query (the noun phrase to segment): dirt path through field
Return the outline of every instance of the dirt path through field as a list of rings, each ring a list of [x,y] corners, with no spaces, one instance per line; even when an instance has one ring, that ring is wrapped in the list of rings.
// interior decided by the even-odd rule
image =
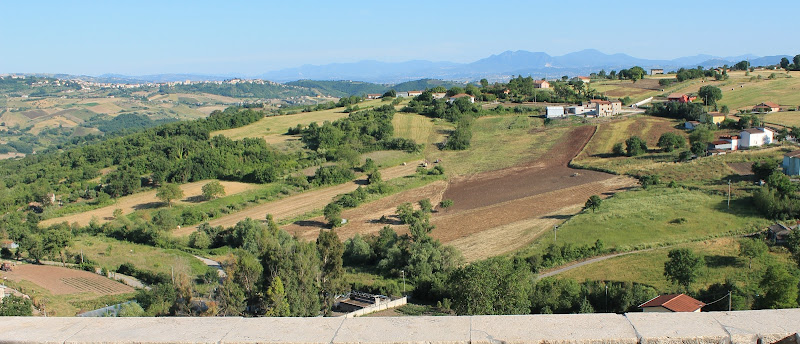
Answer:
[[[152,190],[118,198],[115,204],[81,213],[54,218],[39,222],[41,226],[48,226],[62,222],[77,223],[82,226],[88,225],[92,218],[96,218],[100,224],[110,221],[114,219],[113,214],[114,210],[119,209],[126,215],[141,209],[154,208],[163,206],[163,203],[155,197],[157,191]],[[202,181],[184,184],[180,186],[184,193],[184,199],[174,203],[196,204],[202,202],[202,187],[211,181]],[[257,185],[230,181],[219,181],[224,187],[227,195],[233,195],[257,187]]]
[[[295,217],[318,209],[322,209],[338,195],[354,191],[359,187],[366,184],[366,175],[355,181],[308,192],[302,193],[259,205],[222,217],[209,221],[210,226],[221,226],[228,227],[232,226],[248,217],[253,219],[262,220],[271,213],[276,221]],[[381,170],[382,179],[388,180],[408,175],[415,173],[417,167],[420,162],[412,162],[405,165],[392,167]],[[179,236],[188,235],[196,230],[197,226],[180,228],[173,233]]]

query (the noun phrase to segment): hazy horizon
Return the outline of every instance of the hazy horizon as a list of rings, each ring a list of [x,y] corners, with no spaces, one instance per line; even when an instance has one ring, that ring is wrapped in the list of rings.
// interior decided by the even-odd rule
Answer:
[[[510,50],[540,51],[556,56],[587,49],[595,49],[608,54],[623,53],[637,58],[666,60],[702,54],[722,56],[793,54],[788,38],[793,32],[790,21],[772,20],[741,28],[736,25],[742,17],[757,14],[746,1],[729,1],[698,4],[681,0],[668,4],[643,4],[633,1],[615,1],[611,4],[582,1],[551,4],[516,1],[491,6],[478,1],[436,2],[407,1],[402,7],[394,3],[351,2],[346,4],[319,2],[218,3],[207,1],[112,3],[83,1],[71,3],[51,1],[2,3],[0,7],[7,16],[0,23],[0,45],[8,48],[7,54],[0,55],[0,73],[58,73],[82,75],[120,74],[124,75],[187,74],[251,76],[287,68],[371,60],[390,62],[421,60],[466,63]],[[789,2],[780,6],[785,14],[800,9],[800,4]],[[699,18],[696,13],[709,14]]]

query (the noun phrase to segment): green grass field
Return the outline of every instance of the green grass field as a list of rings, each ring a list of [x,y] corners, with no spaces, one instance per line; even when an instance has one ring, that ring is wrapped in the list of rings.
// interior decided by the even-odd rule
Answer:
[[[607,280],[642,283],[653,286],[662,292],[668,292],[677,290],[676,286],[665,278],[663,274],[664,264],[668,259],[667,255],[670,250],[676,248],[687,248],[704,257],[706,263],[699,273],[698,280],[690,287],[695,290],[706,287],[715,283],[723,283],[727,280],[750,284],[758,283],[767,265],[771,263],[779,263],[788,264],[791,258],[787,252],[780,250],[754,260],[750,270],[747,260],[739,257],[737,238],[723,238],[719,239],[684,244],[673,247],[668,247],[613,258],[570,270],[560,274],[558,278],[570,278],[580,282],[587,280]]]
[[[763,115],[763,120],[767,123],[772,123],[788,127],[800,127],[800,111],[783,111]]]
[[[441,159],[445,162],[448,175],[465,175],[510,167],[533,159],[540,156],[556,143],[562,135],[571,130],[569,126],[549,128],[541,131],[543,120],[525,115],[507,115],[483,117],[476,119],[473,125],[473,133],[470,149],[463,151],[452,151],[431,149],[426,152],[426,158],[430,160]],[[446,130],[453,127],[449,124],[437,125],[436,130]]]
[[[97,236],[80,236],[74,240],[69,250],[73,254],[82,252],[86,259],[96,262],[100,266],[112,270],[124,263],[131,263],[138,268],[156,273],[172,274],[174,268],[175,274],[182,273],[194,276],[203,274],[207,268],[204,264],[186,252],[170,249],[163,249],[146,245],[136,244],[107,237]]]
[[[732,200],[730,211],[726,207],[726,198],[722,195],[710,195],[701,191],[695,191],[678,188],[666,188],[662,187],[619,193],[604,201],[596,213],[584,212],[566,221],[558,230],[558,244],[593,245],[596,240],[602,240],[606,247],[623,251],[653,247],[727,235],[732,232],[756,232],[771,222],[762,218],[751,205],[749,199],[736,197]],[[553,235],[546,235],[536,240],[531,249],[540,252],[553,242]]]
[[[315,122],[320,124],[326,121],[334,121],[341,118],[348,117],[348,113],[343,112],[344,108],[335,108],[333,109],[279,116],[266,117],[258,121],[242,127],[212,132],[210,136],[222,135],[230,138],[236,140],[242,139],[247,137],[252,138],[262,137],[269,143],[281,143],[293,139],[292,136],[285,135],[289,127],[294,127],[298,125],[306,126],[310,123]],[[381,105],[381,100],[369,100],[358,104],[361,109]]]

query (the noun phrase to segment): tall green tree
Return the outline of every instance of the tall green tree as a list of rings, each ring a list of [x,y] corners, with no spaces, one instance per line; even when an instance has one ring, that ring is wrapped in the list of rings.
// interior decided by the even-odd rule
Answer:
[[[344,245],[340,240],[335,230],[320,230],[316,243],[316,245],[321,261],[321,290],[323,301],[323,305],[326,312],[329,312],[333,305],[335,295],[344,291],[344,286],[342,280],[343,272],[343,261]]]
[[[267,307],[265,315],[272,317],[286,317],[290,315],[289,306],[286,300],[285,290],[280,277],[273,278],[273,280],[266,294]]]
[[[664,270],[664,275],[669,280],[681,286],[688,292],[690,284],[697,280],[699,273],[699,271],[703,264],[702,258],[694,254],[690,249],[683,248],[681,249],[674,249],[669,251],[668,256],[669,260],[665,263]]]
[[[790,273],[786,268],[780,265],[770,265],[767,269],[762,278],[760,285],[763,291],[761,299],[757,300],[757,304],[758,308],[767,309],[790,308],[797,307],[798,289],[798,278]]]
[[[156,194],[156,197],[163,202],[168,204],[169,207],[171,207],[173,199],[174,200],[183,198],[184,194],[183,190],[176,184],[173,184],[165,184],[161,187],[159,189]]]
[[[748,259],[749,268],[752,268],[752,261],[754,258],[758,258],[764,255],[768,251],[768,247],[764,241],[760,239],[754,239],[746,238],[739,241],[739,255]]]
[[[673,150],[680,149],[686,146],[686,140],[681,136],[675,133],[670,132],[666,132],[660,136],[657,145],[658,147],[663,149],[666,152],[672,152]]]
[[[703,86],[699,89],[698,93],[698,97],[700,97],[703,101],[706,106],[714,105],[723,97],[722,92],[718,87],[707,85],[708,86]]]
[[[646,142],[637,136],[632,136],[625,141],[626,145],[626,151],[628,156],[635,156],[640,155],[646,153],[647,149]]]
[[[495,257],[458,268],[451,273],[448,282],[454,310],[459,314],[465,315],[478,314],[526,314],[530,312],[531,304],[530,295],[533,277],[528,266],[524,264],[516,264],[509,259],[502,257]]]
[[[338,227],[342,225],[342,217],[341,219],[342,208],[338,203],[332,202],[325,206],[323,210],[324,217],[328,221],[328,225],[332,228]]]
[[[591,209],[593,213],[600,207],[602,203],[602,199],[597,195],[591,195],[585,204],[584,209]]]

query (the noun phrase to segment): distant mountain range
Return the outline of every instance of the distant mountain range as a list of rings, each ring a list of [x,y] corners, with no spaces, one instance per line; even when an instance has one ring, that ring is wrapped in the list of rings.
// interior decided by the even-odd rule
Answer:
[[[638,58],[624,54],[606,54],[594,49],[587,49],[559,56],[552,56],[544,52],[508,51],[469,63],[437,62],[418,60],[394,63],[369,60],[351,63],[337,63],[322,65],[308,65],[268,72],[253,76],[241,75],[163,74],[139,76],[129,76],[113,74],[106,74],[95,77],[80,76],[94,81],[124,83],[190,81],[212,81],[236,78],[256,78],[280,82],[303,80],[349,80],[383,84],[393,84],[422,79],[452,80],[461,82],[474,81],[485,78],[491,81],[503,81],[518,75],[553,78],[565,75],[569,76],[586,75],[604,69],[608,71],[629,68],[637,65],[647,70],[654,68],[663,68],[666,72],[683,68],[693,68],[700,66],[705,68],[732,65],[743,60],[749,60],[752,66],[776,65],[783,56],[791,60],[790,55],[759,56],[751,54],[725,57],[704,54],[677,58],[670,60],[655,60]]]
[[[638,65],[648,70],[652,68],[662,68],[668,71],[685,67],[692,68],[699,66],[706,68],[734,64],[743,60],[749,60],[752,66],[771,65],[778,64],[782,57],[792,58],[788,55],[767,56],[763,57],[750,54],[740,56],[722,57],[710,55],[700,55],[684,57],[668,60],[654,60],[637,58],[624,54],[606,54],[594,49],[589,49],[558,56],[552,56],[544,52],[508,51],[470,63],[462,64],[447,62],[413,61],[394,63],[371,61],[363,61],[352,63],[340,63],[317,66],[309,65],[269,72],[257,76],[261,78],[281,82],[301,79],[324,80],[355,80],[382,83],[393,83],[424,78],[466,81],[473,81],[484,77],[491,81],[504,80],[517,75],[530,75],[534,77],[559,77],[563,75],[573,76],[592,73],[603,69],[607,71],[628,68]]]

